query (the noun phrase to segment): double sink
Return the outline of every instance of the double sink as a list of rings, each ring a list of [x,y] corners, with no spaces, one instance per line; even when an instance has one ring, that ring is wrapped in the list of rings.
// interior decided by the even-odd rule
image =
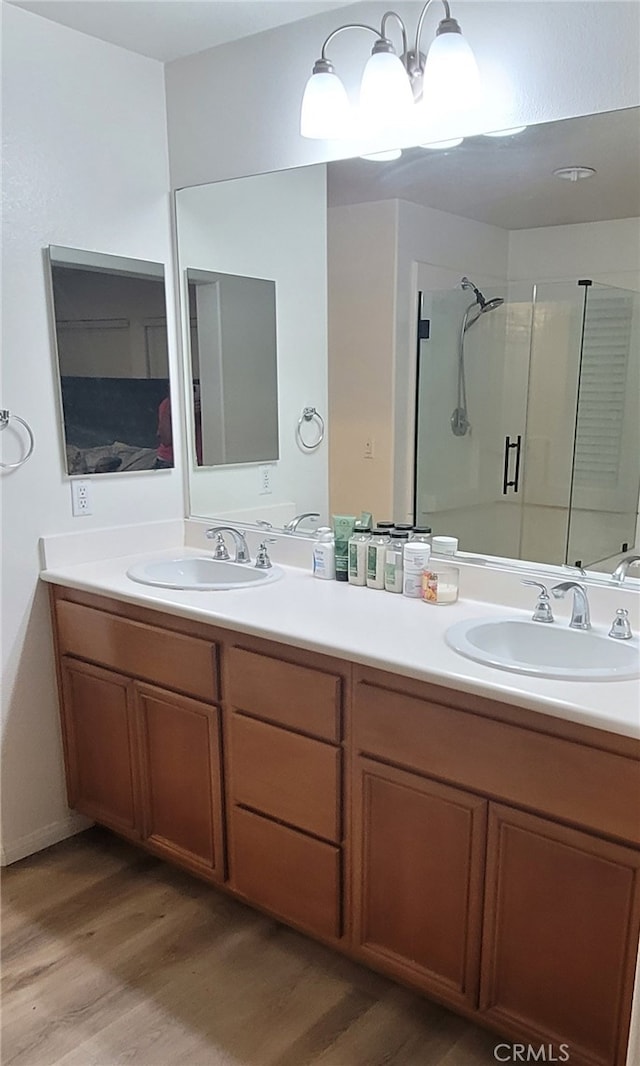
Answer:
[[[548,678],[577,681],[625,680],[640,676],[640,654],[637,639],[615,640],[586,626],[585,631],[516,618],[495,617],[460,621],[449,627],[444,634],[445,641],[452,650],[469,659],[500,670]],[[281,568],[271,565],[263,569],[243,563],[209,557],[182,556],[171,559],[150,560],[134,565],[126,575],[137,582],[151,586],[173,589],[211,591],[253,588],[272,583],[284,577]]]

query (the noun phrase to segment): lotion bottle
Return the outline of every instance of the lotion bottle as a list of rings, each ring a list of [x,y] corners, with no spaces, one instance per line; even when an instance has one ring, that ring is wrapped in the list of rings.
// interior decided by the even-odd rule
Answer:
[[[317,540],[313,550],[313,575],[317,578],[329,580],[335,580],[335,545],[333,531],[328,527],[320,527],[317,531]]]

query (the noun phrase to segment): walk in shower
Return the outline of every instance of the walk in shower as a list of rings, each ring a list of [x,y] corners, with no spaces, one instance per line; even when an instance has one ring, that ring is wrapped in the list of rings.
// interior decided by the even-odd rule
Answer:
[[[640,293],[577,279],[573,282],[500,283],[492,279],[464,279],[453,290],[421,291],[417,378],[414,498],[416,521],[430,524],[436,533],[456,535],[464,551],[588,567],[627,551],[634,544],[640,481]]]

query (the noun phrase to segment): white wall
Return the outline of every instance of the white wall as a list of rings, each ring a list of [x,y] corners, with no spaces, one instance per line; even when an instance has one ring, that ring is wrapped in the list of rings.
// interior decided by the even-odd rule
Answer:
[[[167,66],[168,121],[172,184],[177,187],[352,155],[350,147],[305,140],[298,134],[300,103],[304,86],[325,36],[339,24],[349,21],[378,23],[388,4],[362,3],[175,61]],[[640,6],[633,2],[549,0],[488,0],[459,0],[454,12],[475,52],[485,81],[497,92],[508,112],[499,128],[522,123],[536,123],[638,105],[640,101],[640,73],[637,62],[640,43]],[[370,49],[368,34],[343,34],[333,42],[329,54],[350,91],[354,91]],[[413,33],[422,2],[394,4]],[[433,34],[440,14],[433,11],[428,14],[425,32],[427,42]]]
[[[271,494],[262,496],[260,465],[193,469],[190,476],[192,514],[201,515],[231,516],[253,522],[258,515],[281,525],[302,511],[319,511],[326,521],[328,503],[326,439],[317,451],[305,452],[296,441],[295,430],[303,408],[314,405],[327,421],[326,296],[326,167],[315,167],[188,189],[177,194],[180,266],[182,277],[187,268],[275,280],[278,375],[278,399],[280,459],[270,466]],[[259,420],[260,392],[254,380],[245,381],[246,402],[256,404],[255,418]],[[312,443],[315,426],[305,427],[305,439]]]
[[[68,834],[70,823],[65,799],[47,595],[39,583],[38,537],[45,534],[183,516],[183,489],[180,471],[104,476],[93,482],[93,516],[76,519],[71,517],[70,486],[62,472],[50,325],[47,310],[43,248],[51,243],[161,262],[171,271],[167,156],[162,66],[3,3],[4,213],[3,256],[3,360],[2,405],[27,419],[36,435],[36,451],[24,468],[2,475],[3,519],[3,592],[2,828],[5,860],[11,861]],[[169,306],[171,372],[176,376],[175,314]],[[11,461],[14,443],[4,434],[5,461]]]

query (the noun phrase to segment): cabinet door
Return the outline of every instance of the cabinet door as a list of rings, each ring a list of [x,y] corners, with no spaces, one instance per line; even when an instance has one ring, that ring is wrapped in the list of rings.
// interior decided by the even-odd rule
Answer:
[[[354,931],[359,953],[373,964],[453,1004],[474,1007],[477,1002],[483,874],[487,804],[482,798],[360,757],[355,789],[354,896]]]
[[[139,811],[132,682],[119,674],[66,658],[62,660],[63,714],[66,742],[68,794],[70,806],[124,835],[135,839],[139,838]]]
[[[140,748],[144,838],[158,852],[216,880],[222,880],[224,876],[220,758],[219,713],[218,708],[138,682],[135,686],[137,701]]]
[[[492,804],[490,808],[481,994],[480,1007],[500,1028],[535,1043],[567,1044],[571,1063],[607,1066],[624,1063],[639,926],[639,883],[640,853],[529,814]]]

